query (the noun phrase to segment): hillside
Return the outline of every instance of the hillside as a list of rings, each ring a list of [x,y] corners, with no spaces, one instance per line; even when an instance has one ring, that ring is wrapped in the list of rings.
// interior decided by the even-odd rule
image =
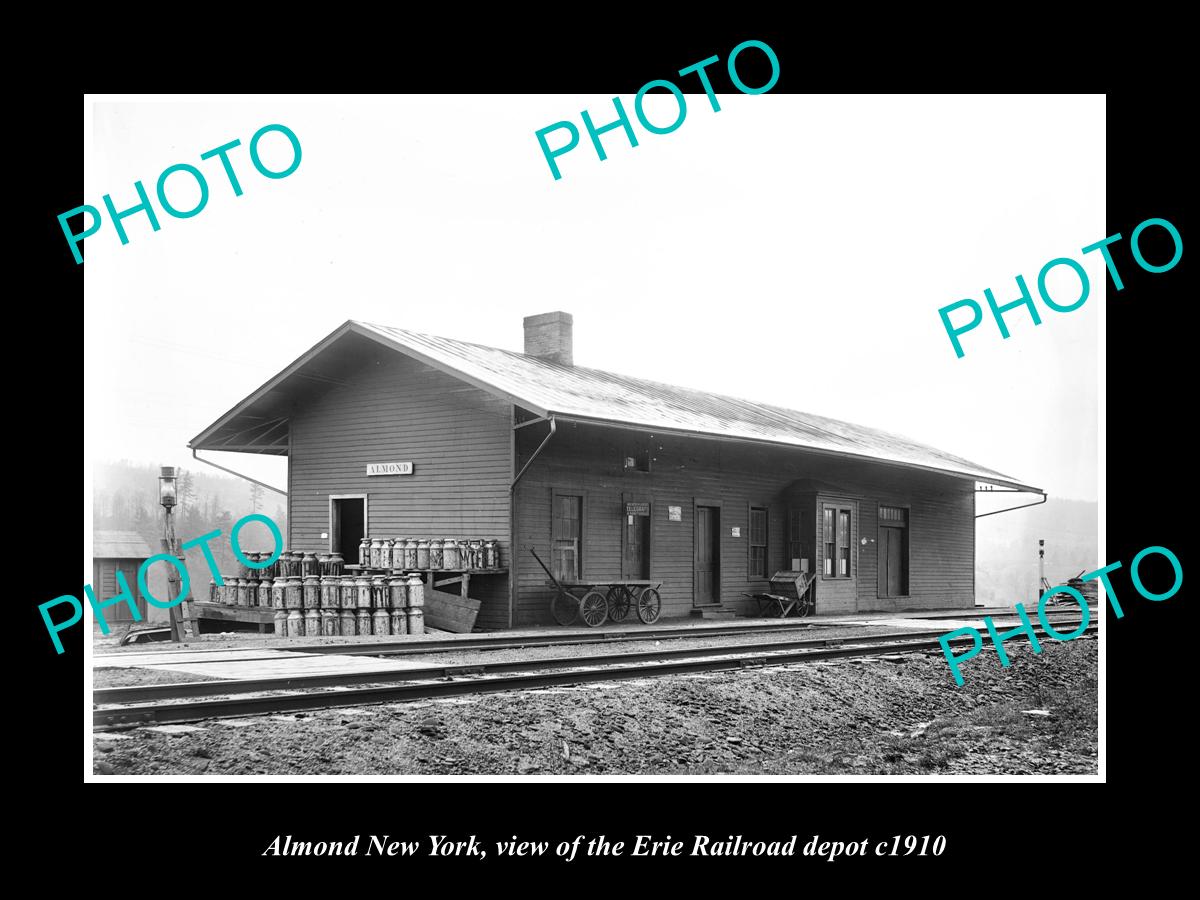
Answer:
[[[1038,539],[1046,540],[1045,573],[1051,584],[1060,584],[1084,570],[1091,571],[1105,564],[1098,557],[1098,505],[1094,502],[1050,498],[1045,504],[976,520],[976,603],[1009,606],[1021,600],[1028,609],[1037,600],[1038,556]],[[981,512],[998,504],[986,506],[982,499],[978,507]]]

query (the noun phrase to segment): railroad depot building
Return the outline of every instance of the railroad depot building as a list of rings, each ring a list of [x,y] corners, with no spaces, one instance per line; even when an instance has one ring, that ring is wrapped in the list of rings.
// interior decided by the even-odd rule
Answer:
[[[746,614],[755,606],[742,593],[765,591],[775,570],[813,571],[816,614],[973,607],[976,483],[1041,493],[992,469],[882,431],[800,412],[572,365],[572,316],[557,312],[525,318],[525,353],[520,353],[349,320],[192,439],[190,448],[288,456],[288,549],[342,554],[347,563],[357,563],[361,537],[491,539],[499,541],[501,569],[470,581],[470,596],[481,601],[475,628],[496,629],[550,623],[553,591],[531,548],[565,581],[644,578],[660,581],[663,617],[723,609]]]

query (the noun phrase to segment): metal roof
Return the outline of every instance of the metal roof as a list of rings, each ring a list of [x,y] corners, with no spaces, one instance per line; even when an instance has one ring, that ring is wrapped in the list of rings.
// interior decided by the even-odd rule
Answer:
[[[349,332],[362,335],[541,415],[666,432],[773,444],[882,461],[961,476],[1004,486],[1038,491],[1000,472],[904,437],[869,427],[766,404],[666,384],[585,367],[561,365],[516,352],[374,324],[348,321],[190,442],[195,449],[246,449],[255,452],[287,452],[278,437],[270,449],[242,445],[245,439],[219,436],[252,432],[259,422],[272,422],[270,410],[254,408],[256,402],[270,395],[278,395],[290,377],[305,374],[303,368]]]
[[[156,551],[152,550],[141,536],[135,532],[121,531],[97,531],[93,535],[93,559],[135,559],[144,560],[154,555]]]

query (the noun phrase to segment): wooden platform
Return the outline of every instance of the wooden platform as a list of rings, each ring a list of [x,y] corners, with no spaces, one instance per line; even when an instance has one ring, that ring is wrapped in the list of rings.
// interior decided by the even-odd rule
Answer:
[[[387,672],[427,667],[427,663],[333,654],[311,654],[263,648],[249,648],[242,650],[196,650],[186,649],[140,653],[105,654],[93,657],[93,668],[125,668],[134,667],[193,674],[224,679],[241,679],[343,673]]]

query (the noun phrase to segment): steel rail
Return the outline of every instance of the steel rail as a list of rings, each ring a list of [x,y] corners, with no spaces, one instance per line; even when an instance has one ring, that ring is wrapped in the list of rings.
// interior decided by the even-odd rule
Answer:
[[[496,635],[489,638],[414,640],[358,644],[299,645],[257,649],[285,650],[290,653],[325,654],[363,656],[416,656],[447,652],[469,652],[547,646],[597,645],[628,641],[701,639],[746,634],[784,633],[807,627],[838,628],[886,627],[866,622],[862,624],[826,623],[805,618],[788,620],[789,624],[775,622],[749,625],[708,627],[694,629],[638,629],[627,631],[580,631],[568,633],[554,632],[535,635],[511,636]],[[982,618],[981,613],[944,615],[920,617],[929,620]],[[227,659],[202,659],[190,658],[188,664],[217,664],[231,662]],[[228,653],[235,647],[192,649],[196,653]],[[94,654],[93,661],[122,658],[123,653]],[[242,657],[237,661],[274,660],[274,655]],[[1015,617],[1015,613],[987,613],[995,619]],[[171,654],[177,651],[145,649],[139,652]],[[1097,607],[1091,606],[1088,615],[1097,613]]]
[[[673,648],[650,651],[490,662],[485,661],[407,669],[391,669],[245,679],[230,679],[195,682],[183,682],[98,688],[93,691],[93,704],[124,703],[243,693],[459,677],[530,670],[534,668],[572,668],[658,660],[721,656],[730,654],[828,648],[832,646],[861,645],[935,638],[947,632],[943,630],[925,630],[840,638],[835,637],[707,647]],[[1073,623],[1052,619],[1051,625],[1078,625],[1078,619]]]
[[[692,650],[690,658],[678,661],[611,664],[611,658],[596,668],[579,668],[587,658],[562,658],[522,661],[523,670],[556,670],[451,681],[437,680],[411,681],[415,674],[425,670],[397,670],[391,674],[411,679],[399,684],[342,690],[247,696],[241,695],[219,699],[105,707],[92,710],[94,728],[126,724],[159,724],[187,722],[210,718],[233,717],[391,702],[403,702],[452,696],[526,690],[565,685],[624,680],[858,657],[866,657],[942,649],[939,639],[883,643],[877,646],[851,646],[766,653],[752,646],[750,654],[727,648],[697,648],[724,651],[720,658],[704,658]],[[947,643],[959,647],[974,639],[961,637]],[[637,656],[662,659],[661,653],[644,653]],[[1091,623],[1084,633],[1097,634],[1098,626]],[[480,666],[453,667],[478,673]],[[204,682],[228,688],[239,683]],[[680,651],[667,651],[674,657]]]

